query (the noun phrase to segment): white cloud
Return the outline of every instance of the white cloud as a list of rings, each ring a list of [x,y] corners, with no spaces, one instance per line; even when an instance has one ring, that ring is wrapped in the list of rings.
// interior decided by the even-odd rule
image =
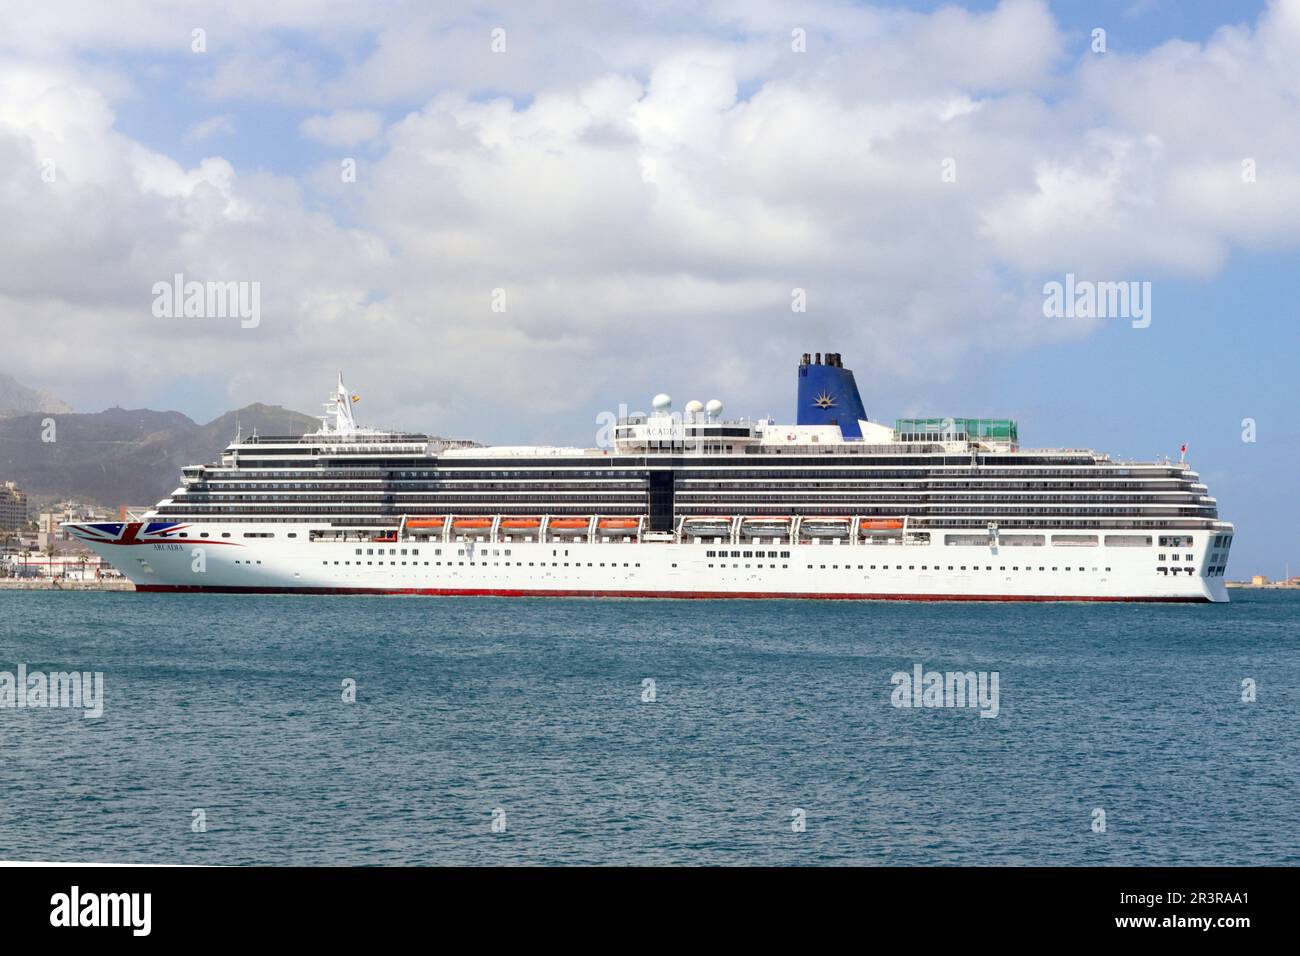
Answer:
[[[242,7],[237,35],[199,3],[176,22],[210,22],[210,52],[189,93],[245,130],[238,99],[256,92],[318,111],[300,123],[301,135],[334,147],[369,145],[353,183],[332,162],[292,177],[246,170],[219,156],[188,166],[119,132],[112,100],[123,88],[94,79],[76,51],[118,35],[104,18],[61,29],[47,17],[19,28],[53,53],[38,65],[0,52],[0,217],[25,240],[0,260],[0,315],[7,344],[37,380],[58,373],[104,404],[146,394],[178,376],[208,375],[230,384],[231,398],[306,406],[341,361],[371,408],[401,408],[399,425],[528,439],[549,419],[591,402],[636,402],[674,380],[725,398],[731,411],[769,412],[770,374],[804,350],[833,349],[887,381],[941,379],[970,358],[1089,331],[1041,318],[1041,281],[1066,271],[1118,279],[1213,275],[1233,248],[1300,245],[1300,128],[1288,120],[1300,95],[1300,2],[1277,2],[1253,27],[1224,29],[1203,45],[1175,41],[1143,54],[1070,55],[1045,3],[1011,0],[984,14],[948,8],[926,15],[827,3],[798,9],[810,52],[789,53],[790,12],[777,4],[704,5],[687,25],[654,19],[638,30],[611,10],[572,20],[512,14],[504,59],[487,51],[484,14],[467,15],[444,37],[445,18],[412,6],[406,31],[383,5],[328,17],[320,35],[343,64],[333,71],[274,46],[276,31],[304,28],[310,4],[258,15]],[[264,321],[253,331],[209,321],[156,321],[149,312],[149,286],[180,271],[202,278],[260,280]],[[110,384],[92,355],[121,354],[123,346],[167,361],[124,363]],[[152,50],[172,36],[149,25],[129,42]],[[350,24],[376,23],[373,49],[349,35]],[[790,312],[791,288],[807,289],[808,313]],[[58,181],[42,183],[40,161],[58,158]],[[1241,160],[1256,159],[1257,181],[1242,182]],[[506,289],[507,312],[490,310],[495,288]],[[955,161],[956,182],[940,177],[946,159]]]

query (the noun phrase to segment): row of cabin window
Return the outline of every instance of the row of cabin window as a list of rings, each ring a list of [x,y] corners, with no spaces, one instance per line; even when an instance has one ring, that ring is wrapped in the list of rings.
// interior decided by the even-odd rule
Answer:
[[[275,535],[269,532],[246,532],[242,534],[244,538],[273,538]],[[180,532],[177,537],[188,539],[190,535],[186,532]],[[199,534],[199,538],[209,538],[210,534],[206,531]],[[219,535],[223,538],[229,538],[232,536],[230,532],[224,532]],[[297,538],[297,533],[287,533],[286,537],[291,538]]]
[[[392,548],[387,550],[380,548],[377,553],[381,556],[386,553],[389,555],[397,555],[400,549]],[[373,555],[376,553],[375,549],[364,549],[365,555]],[[409,552],[413,555],[419,555],[419,548],[412,548]],[[408,549],[402,548],[399,553],[405,557],[408,553]],[[359,556],[363,554],[363,549],[357,548],[354,553]],[[434,554],[441,555],[441,549],[435,549]]]
[[[725,558],[729,556],[735,558],[743,557],[748,558],[754,557],[759,558],[778,558],[790,558],[790,551],[758,551],[754,552],[750,551],[733,551],[729,552],[725,551],[706,551],[706,557],[714,557]]]

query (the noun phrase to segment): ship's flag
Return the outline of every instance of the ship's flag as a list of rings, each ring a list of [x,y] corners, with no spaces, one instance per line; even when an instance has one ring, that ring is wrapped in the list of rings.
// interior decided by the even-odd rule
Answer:
[[[1188,446],[1185,441],[1180,447],[1180,461],[1184,459]]]

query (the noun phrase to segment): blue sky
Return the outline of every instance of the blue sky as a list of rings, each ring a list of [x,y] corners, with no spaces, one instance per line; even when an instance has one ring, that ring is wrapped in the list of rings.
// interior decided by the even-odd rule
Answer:
[[[856,372],[870,416],[885,421],[909,414],[1016,416],[1023,444],[1090,447],[1125,457],[1176,456],[1181,441],[1239,532],[1231,574],[1300,572],[1295,309],[1291,286],[1300,247],[1300,2],[1208,2],[726,3],[517,6],[399,3],[260,5],[132,0],[0,16],[0,213],[23,240],[0,261],[0,317],[9,347],[0,367],[89,411],[115,404],[178,409],[201,421],[254,400],[314,411],[340,366],[363,396],[362,417],[384,424],[505,442],[590,443],[597,414],[666,390],[679,399],[722,397],[730,414],[793,416],[794,365],[801,351],[838,351]],[[1101,281],[1151,282],[1152,325],[1043,317],[1041,286],[1070,272]],[[177,273],[261,284],[259,325],[155,317],[149,289]],[[791,290],[806,290],[808,312],[791,312]],[[1097,26],[1106,29],[1106,53],[1088,49]],[[206,29],[206,52],[189,49],[194,27]],[[490,50],[490,30],[504,28],[508,49]],[[1258,164],[1257,182],[1239,176],[1244,157]],[[498,287],[509,295],[505,313],[488,306]],[[41,184],[39,170],[57,160],[57,181]],[[794,28],[807,31],[806,52],[791,49]],[[1242,442],[1244,418],[1256,421],[1257,441]],[[357,182],[339,177],[345,159],[357,162]]]
[[[1211,281],[1164,281],[1155,286],[1152,327],[1138,331],[1121,319],[1080,343],[1042,347],[998,365],[986,364],[931,396],[934,411],[947,415],[1012,415],[1020,419],[1020,440],[1025,447],[1089,447],[1127,458],[1177,457],[1181,442],[1188,442],[1188,458],[1218,499],[1221,516],[1237,525],[1233,573],[1262,573],[1280,579],[1289,561],[1293,573],[1300,574],[1300,549],[1296,546],[1300,509],[1300,421],[1296,414],[1295,368],[1300,367],[1300,311],[1290,287],[1298,265],[1295,253],[1235,255],[1226,269]],[[867,387],[868,414],[891,418],[896,399]],[[1242,441],[1244,418],[1256,422],[1256,442]]]

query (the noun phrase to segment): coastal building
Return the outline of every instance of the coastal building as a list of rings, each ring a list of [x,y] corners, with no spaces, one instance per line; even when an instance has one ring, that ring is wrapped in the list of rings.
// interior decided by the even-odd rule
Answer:
[[[47,551],[52,547],[57,550],[64,549],[64,545],[78,545],[77,541],[62,525],[67,522],[86,520],[108,520],[107,516],[98,512],[93,506],[73,501],[66,501],[53,506],[49,510],[39,513],[37,519],[37,548],[43,552]]]
[[[46,551],[52,546],[57,547],[60,542],[69,540],[67,534],[60,526],[61,522],[72,519],[64,517],[64,511],[48,511],[39,513],[37,517],[37,546],[39,550]]]
[[[91,581],[122,578],[120,573],[97,555],[85,553],[76,556],[62,555],[50,557],[41,552],[11,552],[0,555],[0,577],[27,579],[57,579],[73,581]]]
[[[27,495],[12,481],[5,481],[0,487],[0,531],[16,531],[25,527],[27,523]]]

